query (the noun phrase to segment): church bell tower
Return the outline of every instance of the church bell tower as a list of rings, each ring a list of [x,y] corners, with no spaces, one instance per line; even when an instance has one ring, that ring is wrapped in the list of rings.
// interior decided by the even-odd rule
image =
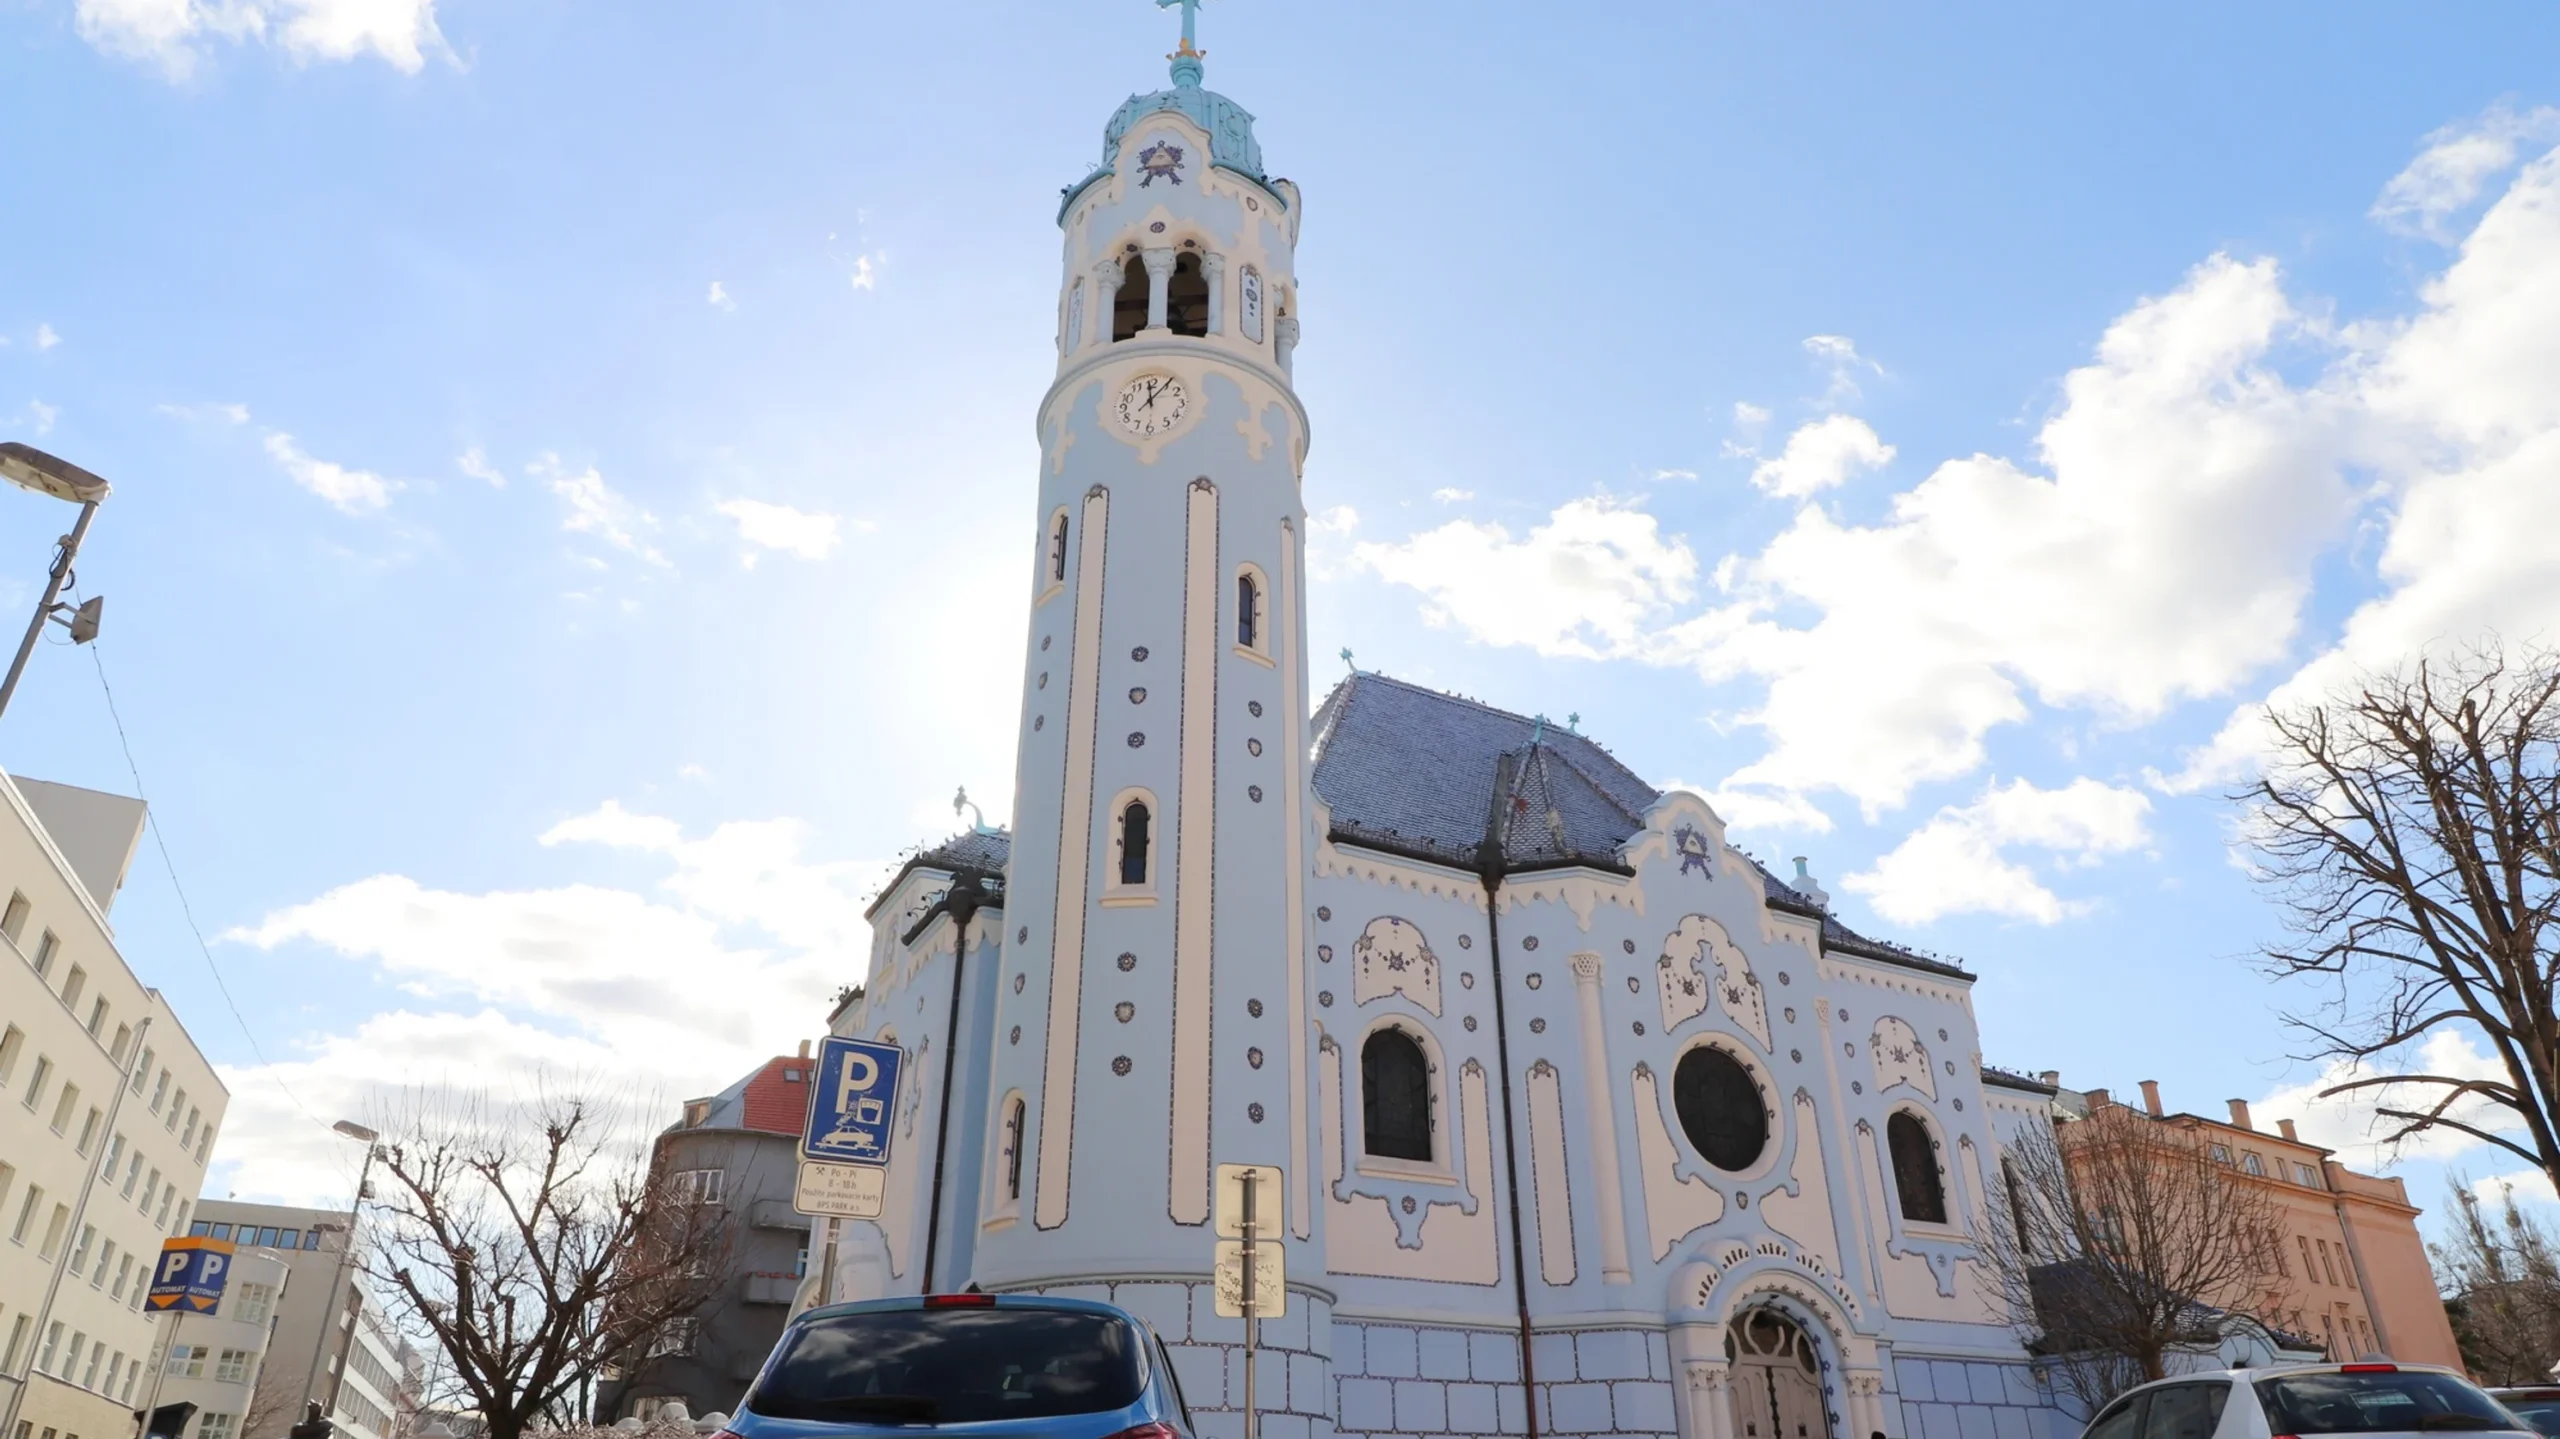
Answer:
[[[1170,88],[1131,97],[1107,123],[1100,165],[1063,194],[1057,378],[1038,408],[1038,502],[1024,534],[1030,615],[988,1127],[998,1154],[974,1275],[987,1289],[1028,1289],[1130,1276],[1206,1279],[1213,1261],[1214,1167],[1225,1162],[1279,1167],[1292,1276],[1323,1269],[1313,1173],[1314,1057],[1307,1004],[1305,887],[1312,851],[1300,476],[1309,430],[1290,377],[1299,321],[1293,256],[1301,202],[1292,183],[1267,176],[1250,113],[1204,86],[1189,0],[1185,12]]]

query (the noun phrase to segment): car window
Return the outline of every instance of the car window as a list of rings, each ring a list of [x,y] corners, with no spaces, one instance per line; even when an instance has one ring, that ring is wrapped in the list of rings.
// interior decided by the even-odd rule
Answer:
[[[947,1425],[1096,1413],[1126,1408],[1143,1392],[1142,1342],[1131,1323],[1108,1315],[1055,1309],[969,1307],[839,1314],[806,1322],[789,1329],[745,1402],[749,1411],[772,1418]]]
[[[2560,1396],[2530,1398],[2506,1397],[2501,1400],[2505,1408],[2537,1432],[2549,1436],[2560,1436]]]
[[[2211,1439],[2226,1404],[2230,1385],[2227,1381],[2175,1384],[2152,1390],[2141,1432],[2142,1439]]]
[[[2476,1386],[2454,1375],[2420,1370],[2376,1370],[2286,1374],[2257,1379],[2253,1385],[2273,1433],[2287,1435],[2510,1429],[2512,1418]]]
[[[1179,1376],[1159,1336],[1155,1344],[1158,1362],[1165,1377],[1167,1387],[1181,1416],[1185,1429],[1192,1428],[1192,1421],[1180,1385]]]
[[[2119,1398],[2098,1416],[2083,1434],[2082,1439],[2136,1439],[2143,1409],[2149,1397],[2149,1391],[2144,1391]]]

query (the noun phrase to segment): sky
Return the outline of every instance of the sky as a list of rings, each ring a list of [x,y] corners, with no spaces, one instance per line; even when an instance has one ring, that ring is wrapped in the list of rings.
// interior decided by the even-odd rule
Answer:
[[[2257,712],[2447,641],[2560,636],[2560,15],[2541,5],[2267,7],[1787,6],[1214,0],[1200,17],[1210,83],[1255,111],[1267,162],[1305,189],[1297,382],[1312,416],[1310,652],[1575,723],[1655,783],[1708,793],[1740,844],[1773,863],[1803,854],[1848,921],[1971,967],[1986,1061],[2220,1115],[2234,1096],[2408,1182],[2422,1205],[2521,1166],[2449,1137],[2386,1153],[2284,1022],[2324,997],[2258,965],[2281,920],[2231,847]],[[357,1155],[326,1126],[469,1088],[601,1087],[664,1111],[823,1031],[830,993],[862,977],[865,901],[906,849],[952,831],[954,791],[1007,815],[1040,400],[1054,362],[1058,190],[1087,174],[1120,99],[1161,85],[1175,20],[1142,0],[686,5],[559,0],[0,0],[0,131],[13,223],[0,228],[0,437],[39,444],[112,479],[79,579],[108,603],[96,653],[45,648],[0,729],[9,771],[148,796],[157,821],[114,913],[128,961],[167,994],[232,1091],[207,1193],[307,1202],[345,1193]],[[67,509],[0,495],[0,606],[29,605]],[[2457,1036],[2430,1063],[2481,1062]]]

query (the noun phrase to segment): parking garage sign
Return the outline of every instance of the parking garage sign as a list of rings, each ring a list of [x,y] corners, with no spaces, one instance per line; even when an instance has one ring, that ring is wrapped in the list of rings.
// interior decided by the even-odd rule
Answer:
[[[831,1036],[820,1043],[811,1105],[801,1148],[804,1158],[838,1164],[878,1167],[888,1164],[904,1053],[897,1045]]]

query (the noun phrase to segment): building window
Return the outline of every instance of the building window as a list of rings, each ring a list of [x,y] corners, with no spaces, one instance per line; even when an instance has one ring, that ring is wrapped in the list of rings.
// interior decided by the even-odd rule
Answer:
[[[2334,1286],[2338,1284],[2337,1271],[2332,1259],[2332,1252],[2325,1240],[2318,1242],[2317,1247],[2325,1277],[2328,1283]]]
[[[2250,1175],[2263,1177],[2265,1172],[2261,1158],[2257,1153],[2244,1151],[2241,1157],[2243,1170]]]
[[[55,1134],[62,1134],[67,1131],[81,1092],[77,1085],[66,1083],[61,1089],[49,1126]]]
[[[102,995],[94,1000],[86,1027],[92,1038],[99,1038],[103,1036],[105,1022],[110,1012],[110,1005]]]
[[[37,1059],[23,1104],[26,1109],[33,1110],[38,1106],[42,1094],[48,1085],[53,1067],[49,1057],[40,1054]]]
[[[201,1414],[198,1420],[197,1439],[235,1439],[237,1424],[237,1415],[216,1411],[209,1411]]]
[[[170,1350],[165,1372],[171,1377],[190,1378],[203,1378],[206,1359],[210,1352],[209,1346],[173,1345]]]
[[[1944,1224],[1947,1220],[1944,1192],[1935,1157],[1935,1142],[1921,1120],[1908,1111],[1897,1111],[1887,1120],[1887,1140],[1901,1213],[1907,1221]]]
[[[2307,1281],[2316,1282],[2319,1276],[2312,1253],[2310,1242],[2305,1236],[2297,1235],[2297,1243],[2300,1249],[2302,1266]]]
[[[1674,1111],[1689,1142],[1708,1163],[1721,1170],[1736,1172],[1750,1168],[1765,1151],[1770,1134],[1761,1092],[1748,1070],[1729,1053],[1711,1045],[1700,1045],[1683,1054],[1674,1071],[1672,1089]]]
[[[1002,1129],[1004,1193],[1008,1201],[1019,1201],[1021,1194],[1022,1163],[1027,1113],[1027,1102],[1018,1094],[1008,1104]]]
[[[1371,1156],[1427,1163],[1433,1160],[1428,1063],[1421,1044],[1406,1031],[1389,1025],[1373,1032],[1362,1045],[1363,1151]]]
[[[650,1358],[668,1355],[690,1355],[695,1351],[697,1320],[690,1318],[680,1318],[668,1322],[655,1337],[648,1352]]]
[[[2209,1145],[2210,1155],[2215,1162],[2228,1165],[2232,1162],[2232,1153],[2228,1147],[2218,1143]]]
[[[2306,1164],[2294,1163],[2293,1170],[2296,1182],[2306,1187],[2318,1187],[2318,1178],[2312,1167]]]
[[[0,1350],[0,1370],[15,1370],[23,1356],[33,1325],[32,1315],[21,1313],[15,1318],[5,1350]]]
[[[1250,572],[1239,574],[1237,584],[1237,644],[1249,650],[1260,649],[1261,592],[1255,576]]]
[[[1175,268],[1168,284],[1167,325],[1175,334],[1204,338],[1208,333],[1208,316],[1210,293],[1200,254],[1195,251],[1183,251],[1177,256]]]
[[[1113,295],[1112,339],[1115,343],[1133,338],[1147,323],[1150,300],[1150,281],[1140,256],[1132,253],[1123,265],[1121,282]]]
[[[33,961],[34,968],[39,977],[47,977],[60,947],[58,939],[50,930],[41,934]]]
[[[1145,891],[1153,886],[1152,864],[1154,855],[1152,797],[1140,790],[1124,794],[1115,805],[1111,829],[1113,851],[1108,872],[1112,889],[1123,891]]]
[[[1062,508],[1052,517],[1048,560],[1050,581],[1054,584],[1062,584],[1067,572],[1070,520],[1067,511]]]
[[[256,1283],[243,1283],[233,1293],[241,1303],[238,1311],[231,1316],[236,1322],[255,1325],[264,1323],[272,1311],[276,1294],[274,1286]]]
[[[5,934],[12,944],[20,943],[31,912],[31,905],[23,893],[13,892],[8,902],[4,913],[0,913],[0,934]]]
[[[103,1111],[92,1105],[84,1119],[80,1134],[75,1144],[76,1152],[85,1157],[90,1152],[103,1118]]]
[[[237,1349],[224,1349],[219,1355],[214,1376],[218,1382],[233,1383],[243,1383],[247,1381],[252,1356],[248,1351]]]
[[[44,1193],[42,1186],[31,1184],[24,1194],[18,1216],[14,1223],[10,1236],[12,1242],[23,1244],[31,1231],[35,1215],[39,1212]]]
[[[9,1025],[0,1034],[0,1084],[5,1084],[14,1072],[15,1066],[25,1047],[25,1035],[23,1030],[15,1025]]]
[[[714,1206],[721,1204],[726,1170],[717,1168],[680,1171],[673,1175],[672,1182],[675,1193],[693,1205]]]

